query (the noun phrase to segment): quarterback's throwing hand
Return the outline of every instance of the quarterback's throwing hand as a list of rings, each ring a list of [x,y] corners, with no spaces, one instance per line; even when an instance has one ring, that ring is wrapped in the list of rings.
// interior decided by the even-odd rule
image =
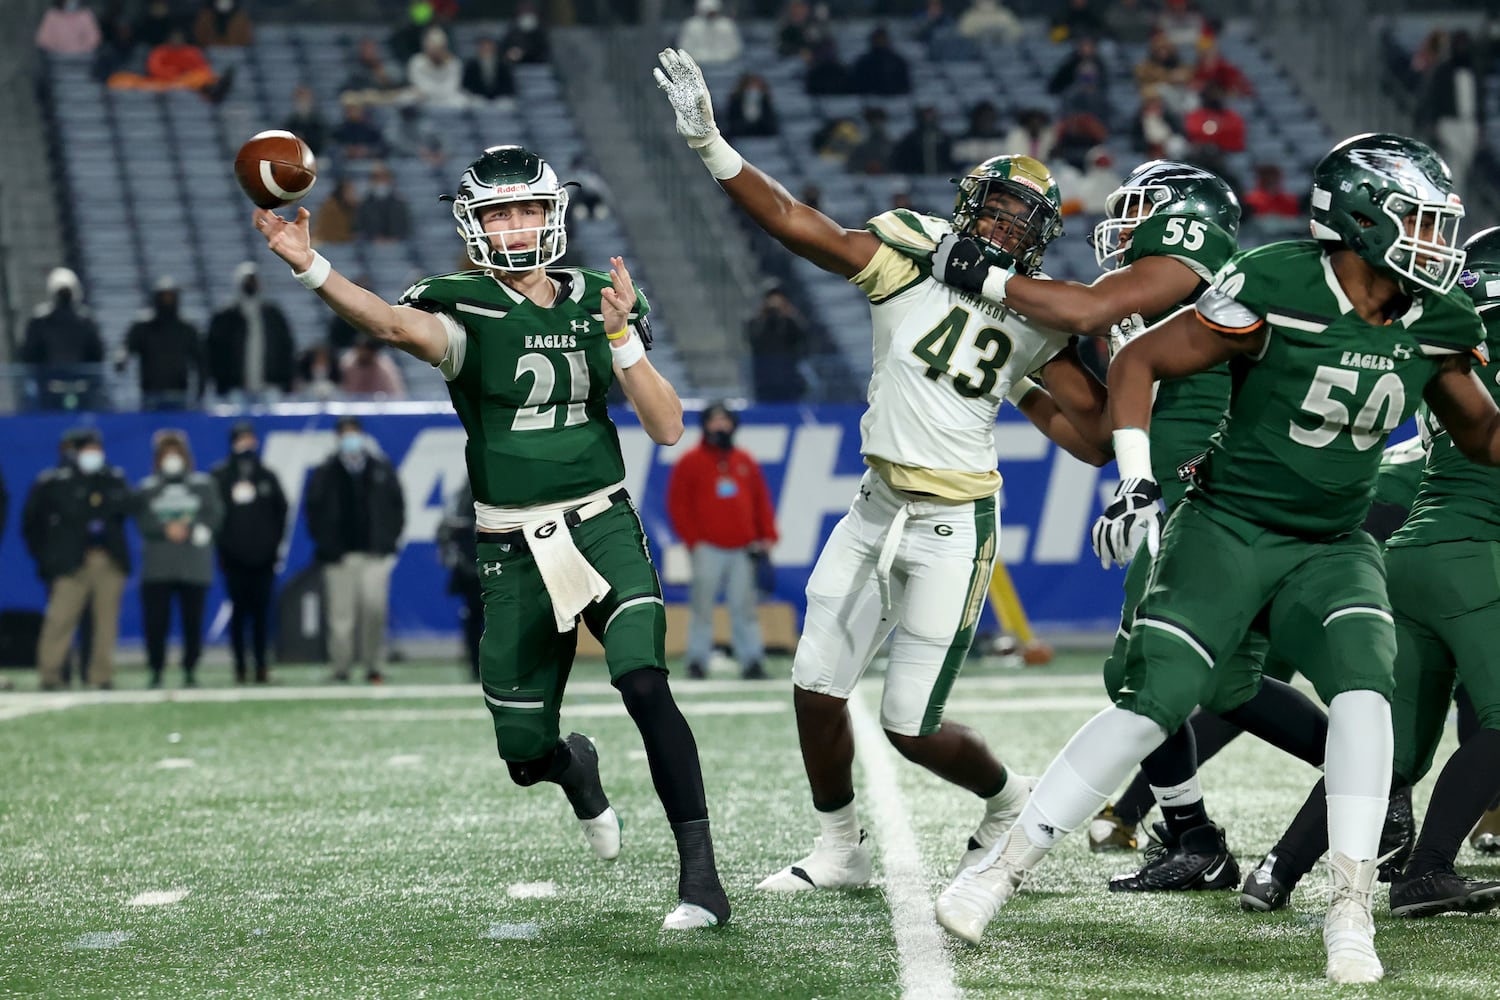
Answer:
[[[679,49],[666,48],[659,55],[660,67],[653,70],[658,87],[666,93],[676,115],[676,131],[693,147],[701,147],[712,141],[719,133],[715,123],[712,100],[700,68],[688,53]]]
[[[1115,565],[1124,566],[1129,562],[1144,538],[1153,558],[1158,552],[1162,523],[1161,492],[1157,483],[1150,479],[1126,479],[1119,484],[1113,501],[1095,523],[1091,531],[1092,546],[1105,568]]]
[[[254,224],[256,229],[267,241],[269,249],[299,272],[307,270],[314,258],[310,243],[309,221],[310,213],[307,209],[298,207],[295,221],[287,221],[271,210],[257,209],[254,214]]]

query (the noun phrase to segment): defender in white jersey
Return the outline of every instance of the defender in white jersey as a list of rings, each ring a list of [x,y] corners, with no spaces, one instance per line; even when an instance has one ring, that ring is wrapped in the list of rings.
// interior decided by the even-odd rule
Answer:
[[[794,699],[801,749],[822,833],[812,854],[761,882],[766,890],[833,888],[865,884],[873,866],[854,807],[852,732],[846,700],[886,636],[893,636],[879,718],[890,741],[903,756],[985,800],[985,812],[959,867],[972,863],[1009,828],[1029,795],[1029,779],[1011,776],[972,729],[942,718],[947,695],[968,652],[988,583],[998,540],[995,420],[1002,400],[1041,396],[1027,374],[1040,371],[1056,403],[1035,419],[1044,432],[1084,460],[1100,465],[1109,459],[1104,389],[1079,362],[1067,336],[1032,323],[1015,312],[933,280],[931,258],[941,237],[955,231],[978,237],[993,262],[1035,275],[1047,243],[1060,234],[1060,197],[1048,169],[1029,157],[995,157],[960,179],[953,223],[900,210],[873,218],[865,229],[849,230],[790,196],[778,183],[748,163],[719,135],[702,73],[687,54],[668,49],[655,76],[675,110],[678,129],[733,200],[762,228],[796,254],[855,283],[870,299],[874,341],[873,371],[861,430],[867,472],[848,513],[835,528],[809,579],[807,615],[794,666]]]

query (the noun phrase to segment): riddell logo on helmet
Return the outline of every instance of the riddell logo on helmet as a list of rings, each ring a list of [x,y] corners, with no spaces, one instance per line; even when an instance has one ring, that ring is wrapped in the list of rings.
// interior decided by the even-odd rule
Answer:
[[[506,184],[495,185],[493,189],[496,193],[505,194],[525,192],[530,191],[530,185],[525,183],[510,183]]]
[[[1023,174],[1018,173],[1012,176],[1010,179],[1032,189],[1041,194],[1046,194],[1045,190],[1042,185]]]

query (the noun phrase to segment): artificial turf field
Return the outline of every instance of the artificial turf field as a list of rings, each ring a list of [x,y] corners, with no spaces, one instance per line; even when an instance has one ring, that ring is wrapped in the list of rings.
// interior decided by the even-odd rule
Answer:
[[[758,895],[754,883],[806,853],[815,830],[795,740],[785,663],[771,682],[677,681],[675,691],[699,738],[722,873],[736,912],[727,928],[684,936],[658,929],[675,900],[675,854],[634,729],[597,664],[579,664],[563,723],[597,739],[606,789],[625,821],[624,852],[615,864],[593,859],[559,790],[510,786],[479,696],[450,666],[403,666],[385,687],[322,687],[313,668],[282,670],[273,688],[144,692],[142,675],[125,673],[115,693],[0,694],[0,995],[64,997],[1001,997],[1500,996],[1500,917],[1474,916],[1397,922],[1377,890],[1377,945],[1389,972],[1379,987],[1336,989],[1325,984],[1316,886],[1300,886],[1287,913],[1247,916],[1232,893],[1138,896],[1107,893],[1105,877],[1134,864],[1131,855],[1090,855],[1081,832],[1065,843],[974,949],[950,943],[932,921],[931,907],[979,814],[977,801],[899,760],[878,735],[876,675],[855,702],[861,812],[877,851],[877,886],[857,892]],[[977,726],[1012,767],[1036,775],[1082,721],[1103,705],[1095,653],[1064,655],[1053,667],[1020,671],[972,663],[955,689],[948,716]],[[1316,777],[1311,768],[1243,738],[1204,769],[1205,792],[1243,868],[1259,861]],[[1465,846],[1460,869],[1500,878]],[[1423,809],[1432,777],[1417,790]]]

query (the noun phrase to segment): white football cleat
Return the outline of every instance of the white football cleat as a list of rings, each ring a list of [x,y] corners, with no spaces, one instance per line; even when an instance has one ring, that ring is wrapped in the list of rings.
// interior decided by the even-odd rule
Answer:
[[[692,903],[682,902],[664,919],[663,930],[686,930],[705,929],[717,927],[719,923],[718,918],[706,908]]]
[[[963,871],[937,899],[935,910],[939,924],[951,934],[973,945],[977,945],[988,925],[1019,888],[1028,873],[1002,858],[998,843],[978,864]]]
[[[606,861],[615,860],[620,853],[622,837],[622,822],[613,808],[609,807],[592,819],[578,820],[587,841],[599,858]]]
[[[1339,852],[1333,852],[1328,859],[1332,898],[1325,922],[1323,934],[1327,956],[1326,976],[1332,983],[1345,984],[1373,983],[1382,980],[1384,971],[1373,944],[1375,931],[1372,914],[1372,888],[1378,872],[1379,859],[1357,861]]]
[[[1035,777],[1012,775],[1004,792],[994,798],[1003,800],[987,810],[979,825],[971,836],[955,872],[955,876],[979,863],[994,845],[1000,842],[1016,821],[1029,800],[1032,791],[1039,779]]]
[[[756,886],[757,890],[787,892],[821,889],[833,889],[865,886],[871,878],[873,866],[872,856],[867,843],[867,832],[861,829],[859,842],[854,845],[832,843],[821,837],[816,838],[813,852],[794,864],[768,877]]]

